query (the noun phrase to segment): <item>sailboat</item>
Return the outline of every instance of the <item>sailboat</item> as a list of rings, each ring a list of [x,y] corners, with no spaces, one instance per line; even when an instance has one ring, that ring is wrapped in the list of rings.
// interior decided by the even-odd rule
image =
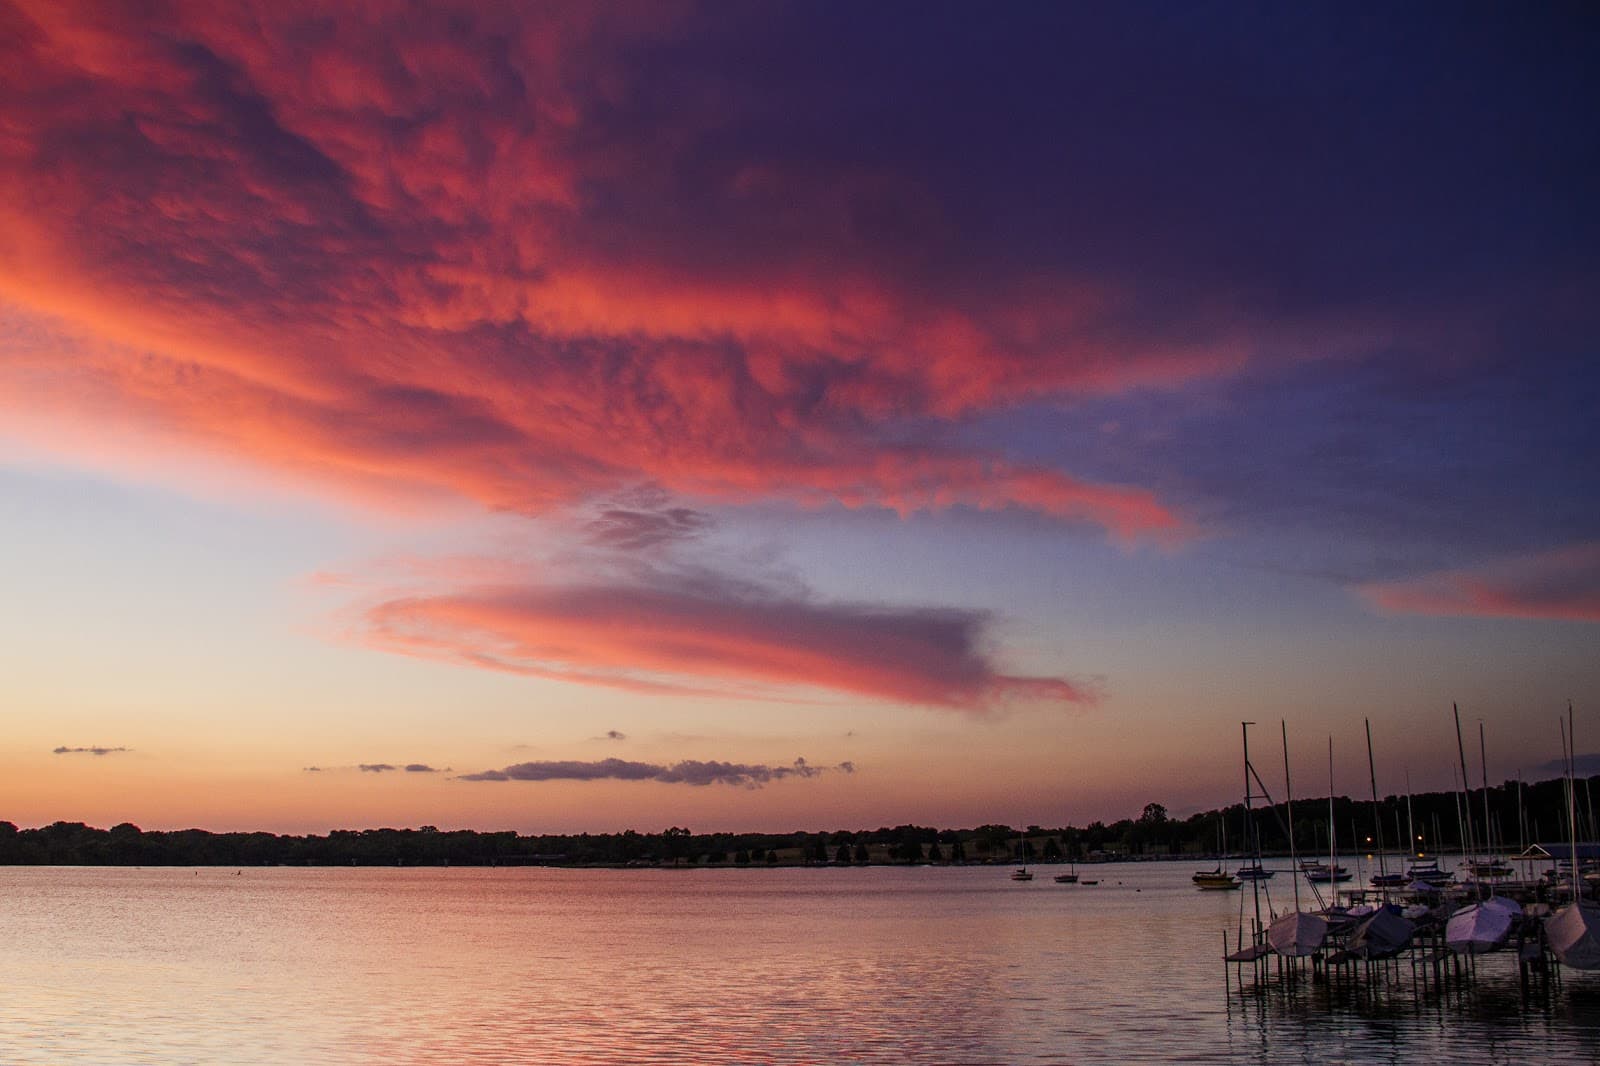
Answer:
[[[1195,872],[1192,877],[1192,883],[1202,890],[1233,890],[1241,887],[1242,883],[1224,868],[1223,859],[1220,857],[1214,869]],[[1220,846],[1222,854],[1226,856],[1225,818],[1219,821]]]
[[[1034,875],[1026,868],[1026,836],[1024,833],[1020,838],[1018,855],[1023,864],[1009,874],[1011,880],[1020,882],[1033,880]]]
[[[1369,767],[1369,779],[1373,808],[1373,814],[1375,851],[1380,871],[1369,879],[1373,887],[1383,890],[1402,887],[1408,880],[1402,872],[1389,873],[1384,853],[1381,814],[1378,799],[1375,777],[1375,767],[1372,750],[1370,719],[1364,719]],[[1385,890],[1384,898],[1387,902],[1388,894]]]
[[[1075,862],[1075,858],[1070,861],[1070,867],[1069,872],[1055,875],[1054,882],[1061,884],[1074,884],[1078,882],[1079,876],[1076,871]]]
[[[1483,785],[1484,825],[1483,841],[1484,850],[1483,854],[1466,858],[1465,865],[1474,880],[1497,880],[1510,877],[1514,871],[1502,856],[1494,854],[1492,824],[1489,801],[1489,787],[1487,778],[1485,736],[1484,725],[1480,720],[1480,761]]]
[[[1572,734],[1572,709],[1569,701],[1568,721],[1563,724],[1563,745],[1567,766],[1567,796],[1571,841],[1572,901],[1547,920],[1545,927],[1546,936],[1551,952],[1562,964],[1578,970],[1600,970],[1600,906],[1583,899],[1577,851],[1575,768],[1575,738]]]
[[[1324,864],[1301,865],[1307,882],[1315,884],[1327,884],[1347,882],[1353,878],[1350,872],[1336,863],[1336,838],[1334,814],[1332,748],[1332,740],[1330,735],[1329,742],[1329,852],[1328,862]]]
[[[1272,919],[1267,931],[1267,943],[1274,952],[1284,957],[1306,957],[1320,950],[1327,937],[1328,923],[1322,916],[1300,911],[1299,878],[1293,878],[1295,910]],[[1291,856],[1291,862],[1295,862],[1292,804],[1292,786],[1290,782],[1286,727],[1283,722],[1282,729],[1286,786],[1286,798]]]

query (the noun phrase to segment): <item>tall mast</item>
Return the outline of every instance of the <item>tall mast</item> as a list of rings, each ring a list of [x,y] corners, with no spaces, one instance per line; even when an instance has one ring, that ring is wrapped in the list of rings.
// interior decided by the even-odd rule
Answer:
[[[1369,763],[1369,776],[1373,806],[1373,814],[1375,829],[1375,843],[1380,873],[1386,880],[1387,873],[1381,836],[1382,826],[1375,780],[1375,769],[1373,759],[1370,724],[1370,719],[1364,719]]]
[[[1573,906],[1577,905],[1580,899],[1579,888],[1580,884],[1577,851],[1576,798],[1575,777],[1575,735],[1573,727],[1571,702],[1569,700],[1568,717],[1563,738],[1567,754],[1568,770],[1568,789],[1569,827],[1571,831],[1571,869]]]
[[[1487,779],[1486,760],[1486,747],[1484,737],[1484,725],[1481,718],[1479,722],[1480,742],[1480,766],[1483,783],[1484,827],[1484,842],[1485,858],[1492,858],[1495,851],[1489,802],[1489,788]]]
[[[1457,705],[1452,703],[1458,744],[1458,753],[1460,764],[1460,777],[1463,795],[1467,795],[1470,789],[1466,766],[1460,727],[1459,712]],[[1470,805],[1469,801],[1465,805],[1465,820],[1464,851],[1475,851],[1475,846],[1473,842],[1475,838]]]
[[[1331,734],[1328,739],[1329,795],[1328,799],[1329,807],[1329,861],[1330,891],[1336,903],[1338,889],[1331,887],[1337,883],[1331,880],[1336,872],[1336,850],[1333,791],[1333,747]]]
[[[1248,751],[1248,726],[1254,723],[1246,721],[1241,723],[1244,757],[1245,851],[1250,857],[1252,869],[1251,875],[1255,912],[1256,932],[1252,935],[1259,937],[1261,928],[1260,913],[1260,856],[1259,841],[1253,835],[1252,813],[1251,768]]]
[[[1287,743],[1286,720],[1281,720],[1286,792],[1286,810],[1289,826],[1289,840],[1291,855],[1291,863],[1295,866],[1291,880],[1293,888],[1295,912],[1299,913],[1300,907],[1299,882],[1300,878],[1295,843],[1295,825],[1292,813],[1292,788]]]
[[[1409,768],[1405,770],[1407,828],[1408,834],[1407,849],[1408,866],[1414,857],[1420,857],[1420,850],[1416,846],[1417,839],[1415,833],[1411,791],[1409,780]]]

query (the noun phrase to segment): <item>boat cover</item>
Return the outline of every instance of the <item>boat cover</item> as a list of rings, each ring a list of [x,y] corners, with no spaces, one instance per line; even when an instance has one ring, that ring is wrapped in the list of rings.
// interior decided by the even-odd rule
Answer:
[[[1389,958],[1403,950],[1409,943],[1415,930],[1415,923],[1386,908],[1379,908],[1357,926],[1346,945],[1348,951],[1358,957],[1371,960]]]
[[[1565,965],[1580,970],[1600,970],[1600,908],[1586,901],[1561,907],[1547,922],[1545,927],[1549,947],[1558,960]]]
[[[1446,924],[1445,940],[1449,948],[1459,954],[1479,954],[1493,951],[1503,946],[1509,936],[1514,919],[1521,915],[1521,906],[1503,897],[1491,896],[1485,900],[1462,907],[1453,914]]]
[[[1321,948],[1327,936],[1328,922],[1321,916],[1304,912],[1291,912],[1273,920],[1267,931],[1267,940],[1273,951],[1280,955],[1290,957],[1304,957],[1312,954]]]

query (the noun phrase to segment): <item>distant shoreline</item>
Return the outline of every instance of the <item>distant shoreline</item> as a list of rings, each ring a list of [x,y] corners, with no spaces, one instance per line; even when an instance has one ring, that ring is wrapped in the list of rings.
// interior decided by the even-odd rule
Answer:
[[[652,833],[523,834],[507,831],[376,828],[301,835],[192,829],[147,832],[128,822],[104,829],[65,820],[26,830],[0,820],[0,865],[187,867],[391,867],[738,868],[768,866],[1050,865],[1076,863],[1168,861],[1217,864],[1219,842],[1256,838],[1260,845],[1252,852],[1279,863],[1291,857],[1287,804],[1254,806],[1248,817],[1242,804],[1176,819],[1160,803],[1148,803],[1138,818],[1060,827],[985,825],[960,830],[908,824],[874,829],[764,833],[697,833],[679,826]],[[1512,781],[1468,794],[1479,827],[1472,833],[1457,818],[1465,805],[1457,793],[1435,792],[1365,801],[1344,797],[1304,799],[1294,804],[1294,855],[1314,859],[1328,855],[1328,808],[1332,808],[1339,855],[1378,855],[1487,853],[1514,857],[1525,843],[1567,839],[1565,782],[1558,778],[1530,784]],[[1579,782],[1584,794],[1578,836],[1598,839],[1590,795],[1599,775]],[[1393,846],[1410,832],[1417,836],[1414,850]],[[1227,848],[1228,861],[1241,861],[1239,849]]]

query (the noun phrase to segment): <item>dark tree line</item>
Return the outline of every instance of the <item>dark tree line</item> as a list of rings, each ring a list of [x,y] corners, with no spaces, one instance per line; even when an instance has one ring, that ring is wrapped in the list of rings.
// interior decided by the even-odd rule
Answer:
[[[0,820],[0,865],[334,865],[582,865],[759,866],[763,865],[1052,861],[1122,856],[1151,857],[1216,853],[1226,832],[1229,850],[1246,851],[1243,803],[1175,820],[1160,803],[1148,803],[1137,818],[1054,828],[992,824],[966,829],[941,829],[912,825],[826,832],[762,833],[696,833],[679,826],[652,833],[522,835],[514,832],[442,831],[437,828],[338,830],[323,836],[211,832],[199,829],[148,832],[126,822],[105,830],[70,821],[25,830]],[[1462,846],[1465,807],[1471,810],[1474,848],[1485,849],[1484,791],[1480,788],[1464,798],[1455,793],[1424,793],[1411,796],[1408,820],[1406,796],[1387,796],[1375,808],[1370,801],[1335,796],[1332,815],[1341,850],[1404,849],[1403,837],[1416,833],[1421,851],[1456,850]],[[1488,849],[1517,852],[1525,843],[1560,841],[1568,837],[1565,782],[1557,779],[1520,786],[1513,781],[1488,789]],[[1314,855],[1327,847],[1328,799],[1313,797],[1295,801],[1293,830],[1296,849]],[[1264,852],[1279,854],[1289,851],[1287,804],[1259,800],[1249,820]],[[1580,838],[1600,839],[1595,824],[1600,778],[1579,780],[1576,790]]]

